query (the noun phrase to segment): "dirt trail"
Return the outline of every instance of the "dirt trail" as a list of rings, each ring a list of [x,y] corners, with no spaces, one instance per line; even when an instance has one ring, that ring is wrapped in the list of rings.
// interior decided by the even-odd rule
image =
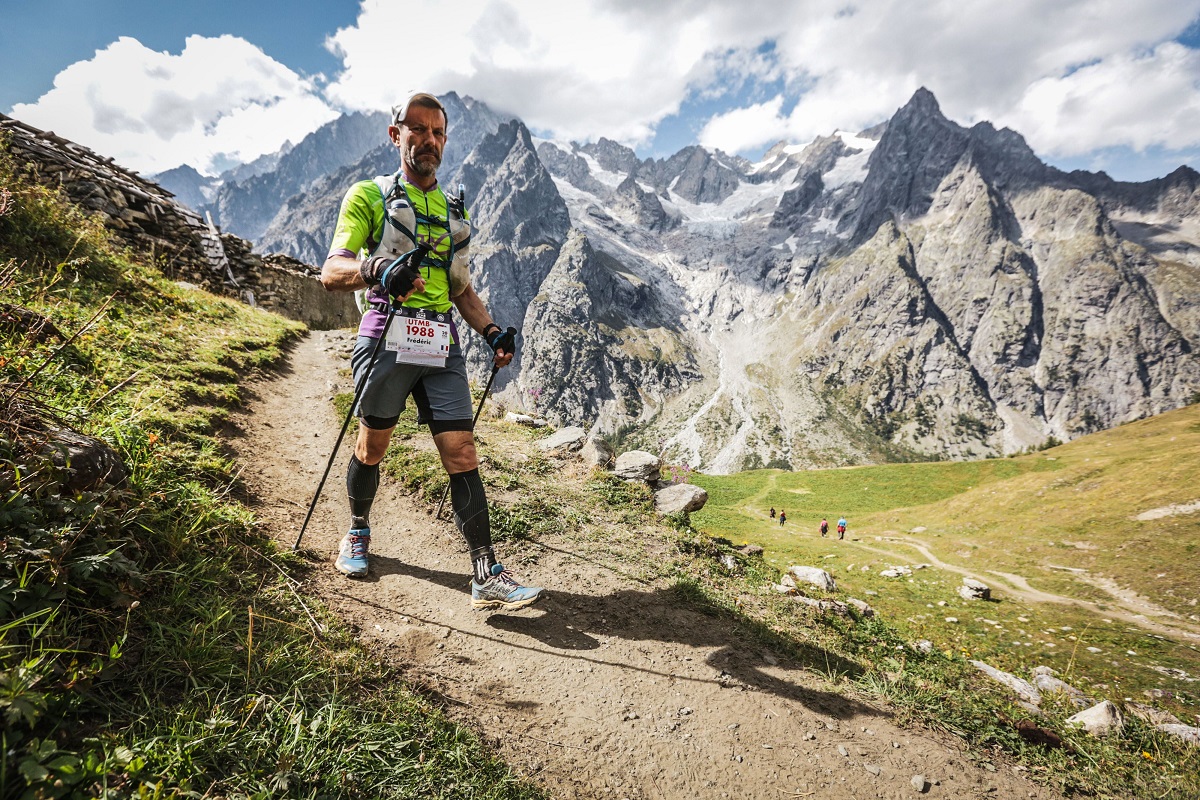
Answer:
[[[449,522],[436,522],[385,478],[374,509],[371,577],[353,582],[335,573],[331,560],[346,523],[344,475],[349,446],[343,446],[303,544],[327,562],[306,587],[352,624],[366,643],[404,669],[412,681],[439,693],[450,715],[480,732],[514,767],[560,798],[782,798],[799,796],[909,798],[919,796],[909,781],[917,774],[937,782],[924,797],[1048,798],[1058,796],[998,764],[998,772],[975,765],[952,736],[898,728],[885,712],[839,694],[813,670],[828,658],[816,650],[801,664],[782,658],[740,634],[728,621],[680,607],[666,587],[637,582],[591,558],[573,556],[567,543],[545,540],[534,569],[517,569],[548,589],[548,597],[534,607],[510,615],[473,612],[468,603],[465,548]],[[329,399],[349,381],[336,375],[352,342],[348,334],[312,333],[291,352],[280,375],[250,386],[251,402],[230,442],[243,462],[261,521],[283,546],[291,547],[336,435],[338,424]]]

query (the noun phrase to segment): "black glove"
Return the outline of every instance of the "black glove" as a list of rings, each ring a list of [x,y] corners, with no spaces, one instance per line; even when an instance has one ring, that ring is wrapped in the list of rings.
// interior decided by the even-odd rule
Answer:
[[[419,267],[430,248],[420,244],[417,248],[397,258],[386,256],[375,256],[364,261],[360,267],[360,274],[368,286],[382,284],[386,292],[393,297],[402,297],[412,291],[416,280],[421,277]]]
[[[516,348],[515,337],[518,330],[514,327],[509,327],[506,331],[502,331],[501,328],[493,323],[485,331],[485,340],[495,353],[502,349],[507,353],[515,355]]]

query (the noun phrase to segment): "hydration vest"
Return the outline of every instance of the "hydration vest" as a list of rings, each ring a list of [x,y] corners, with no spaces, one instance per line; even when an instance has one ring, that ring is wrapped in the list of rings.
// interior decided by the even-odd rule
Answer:
[[[417,247],[418,239],[429,246],[430,252],[421,263],[421,267],[447,270],[451,298],[456,297],[469,285],[468,252],[472,229],[462,195],[454,199],[438,189],[446,200],[446,218],[430,216],[414,208],[405,188],[405,183],[399,172],[390,176],[380,176],[373,178],[383,197],[384,214],[380,229],[374,238],[379,242],[372,255],[390,255],[397,258]]]

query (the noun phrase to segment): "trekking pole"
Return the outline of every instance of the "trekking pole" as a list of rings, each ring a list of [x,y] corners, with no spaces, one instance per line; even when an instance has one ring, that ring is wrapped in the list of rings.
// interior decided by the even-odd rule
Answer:
[[[356,386],[355,394],[327,463],[326,467],[309,507],[301,529],[292,550],[297,551],[310,521],[349,424],[351,418],[365,388],[396,313],[396,302],[389,302],[389,308],[383,330],[374,347],[367,367],[363,374],[362,379]],[[415,253],[418,264],[428,250],[425,246],[420,246],[402,258],[412,258]]]
[[[498,366],[493,365],[489,378],[486,384],[477,409],[472,422],[472,432],[482,411],[483,406],[493,381],[499,369]],[[437,511],[434,518],[439,520],[449,491],[450,485],[448,480],[442,496]]]
[[[303,524],[292,550],[297,551],[313,513],[348,427],[352,416],[364,390],[373,367],[394,317],[395,309],[389,304],[389,310],[383,331],[374,348],[367,368],[362,379],[356,389],[355,394],[327,463],[324,473],[321,478],[309,507]]]

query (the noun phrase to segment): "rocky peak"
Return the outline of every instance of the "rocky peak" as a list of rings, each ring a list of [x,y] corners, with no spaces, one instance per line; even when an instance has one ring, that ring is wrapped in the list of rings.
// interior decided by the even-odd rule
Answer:
[[[204,176],[188,164],[179,166],[148,177],[171,193],[183,204],[194,210],[202,209],[215,194],[219,185],[219,179]]]
[[[968,133],[975,157],[985,174],[999,185],[1027,185],[1045,183],[1053,179],[1059,173],[1041,161],[1020,134],[1008,128],[996,129],[989,121],[982,121],[971,128]]]
[[[537,152],[541,161],[553,175],[566,181],[580,190],[599,196],[604,196],[608,190],[591,173],[586,160],[575,152],[567,152],[554,143],[546,141],[538,145]]]
[[[941,112],[940,106],[934,94],[924,86],[918,88],[912,97],[893,117],[893,121],[902,124],[907,124],[914,119],[924,118],[944,122],[948,121]]]
[[[245,164],[240,164],[221,173],[220,180],[224,183],[244,180],[276,169],[280,160],[295,148],[295,144],[287,139],[277,152],[265,154]]]
[[[606,138],[602,137],[596,142],[583,145],[577,148],[582,152],[594,157],[599,165],[605,170],[622,174],[629,174],[635,171],[641,163],[634,151],[628,147]]]
[[[473,283],[496,320],[503,325],[520,324],[554,262],[571,226],[569,214],[551,176],[538,157],[529,132],[523,123],[514,120],[501,124],[495,133],[486,135],[467,157],[457,177],[465,186],[475,231],[471,242]],[[474,371],[483,374],[491,350],[480,349],[474,336],[466,341],[465,351]],[[516,369],[504,371],[513,376],[521,370],[519,362]],[[511,379],[505,374],[498,389]]]
[[[926,212],[936,189],[960,160],[969,143],[968,131],[944,117],[933,94],[923,87],[891,119],[870,159],[868,174],[862,189],[863,200],[858,212],[854,240],[859,243],[872,237],[880,224],[895,217],[916,217]]]
[[[523,123],[513,120],[500,125],[495,133],[485,136],[464,162],[458,178],[466,187],[475,216],[487,220],[489,237],[508,243],[519,249],[544,244],[558,245],[564,240],[570,225],[566,207],[554,184],[551,176],[537,156],[530,133]]]
[[[638,177],[652,177],[652,183],[659,192],[665,190],[692,203],[719,203],[733,193],[741,182],[741,176],[713,154],[699,146],[688,146],[664,161],[645,162]]]
[[[367,114],[355,113],[341,116],[308,135],[294,148],[280,159],[275,169],[251,177],[243,181],[227,182],[221,187],[213,204],[216,221],[223,229],[253,241],[262,236],[280,205],[315,180],[335,170],[358,161],[368,151],[386,140],[387,115],[382,113]]]
[[[622,182],[613,193],[609,203],[610,207],[618,216],[627,215],[632,223],[651,231],[666,231],[679,225],[679,219],[668,214],[657,196],[650,192],[645,191],[631,175]]]

